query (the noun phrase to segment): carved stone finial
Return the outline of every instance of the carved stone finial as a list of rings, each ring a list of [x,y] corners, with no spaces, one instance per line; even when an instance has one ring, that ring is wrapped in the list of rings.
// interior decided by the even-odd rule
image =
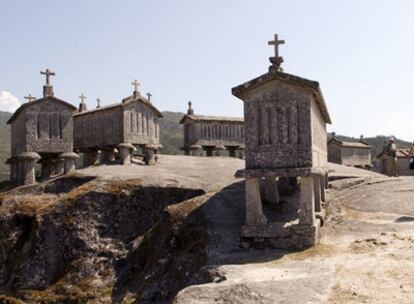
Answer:
[[[54,96],[53,87],[54,86],[50,85],[50,76],[55,76],[55,72],[53,72],[47,68],[45,71],[40,71],[40,75],[41,74],[46,76],[46,83],[43,87],[43,96],[45,97]]]
[[[29,100],[27,101],[30,102],[36,99],[36,97],[35,97],[30,94],[28,96],[24,96],[24,100],[25,99]]]
[[[283,57],[279,56],[279,45],[285,44],[285,41],[283,40],[279,40],[277,34],[274,35],[274,40],[268,41],[268,45],[273,45],[274,47],[274,57],[269,57],[269,61],[270,61],[272,65],[269,69],[269,71],[282,71],[281,65],[283,62]]]
[[[188,107],[187,114],[190,115],[194,115],[194,110],[192,108],[192,103],[190,100],[188,103]]]
[[[99,97],[95,100],[97,101],[97,105],[96,108],[100,108],[101,106],[101,99]]]
[[[149,91],[147,94],[146,92],[148,102],[151,102],[151,99],[152,95]]]
[[[82,93],[81,94],[79,97],[81,101],[81,103],[79,105],[79,112],[82,112],[87,110],[87,108],[85,102],[84,102],[87,97]]]

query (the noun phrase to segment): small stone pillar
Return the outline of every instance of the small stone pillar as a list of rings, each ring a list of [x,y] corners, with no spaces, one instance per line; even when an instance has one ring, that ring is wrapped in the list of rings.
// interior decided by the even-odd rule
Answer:
[[[314,176],[302,176],[300,180],[300,194],[299,203],[300,207],[299,218],[299,224],[304,225],[315,226],[315,220],[316,222],[315,213],[315,205],[314,182]]]
[[[128,165],[131,164],[131,157],[132,151],[134,151],[136,149],[132,144],[128,143],[122,143],[118,145],[119,152],[121,165],[122,164],[124,165]]]
[[[222,145],[218,145],[214,147],[214,151],[213,155],[216,156],[228,156],[226,155],[227,149]]]
[[[147,144],[144,149],[144,163],[147,165],[155,165],[155,152],[158,148],[158,146],[157,145]]]
[[[201,145],[191,145],[189,150],[189,152],[190,150],[189,155],[194,156],[202,156],[203,154],[203,149]]]
[[[73,152],[67,152],[62,154],[58,157],[64,161],[64,174],[68,174],[74,171],[75,169],[75,160],[79,158],[79,155]]]
[[[34,184],[35,182],[35,166],[38,160],[41,158],[39,154],[35,152],[24,152],[19,155],[20,170],[19,171],[20,176],[18,176],[19,183],[23,185],[27,185]]]
[[[52,164],[50,160],[45,160],[41,162],[41,180],[43,181],[47,180],[51,177],[52,173],[52,168],[51,168],[53,164]]]
[[[323,176],[320,176],[320,186],[321,200],[322,202],[326,202],[325,189],[325,175],[321,175]]]
[[[99,159],[100,151],[99,149],[94,150],[91,149],[84,152],[83,163],[83,167],[88,167],[92,165],[95,165]]]
[[[59,158],[56,160],[55,169],[56,175],[59,176],[64,174],[64,160]]]
[[[315,212],[320,212],[322,209],[321,190],[321,177],[319,176],[314,176],[313,179],[314,186],[315,202]]]
[[[9,178],[11,182],[15,182],[16,180],[17,173],[16,172],[16,161],[14,157],[11,157],[5,161],[5,165],[6,164],[10,166],[10,173]]]
[[[279,204],[279,198],[278,183],[275,176],[266,176],[264,182],[264,200],[269,203],[274,204]]]
[[[241,159],[245,159],[245,148],[244,146],[240,146],[238,149],[239,154],[239,158]]]
[[[245,193],[246,215],[246,226],[250,227],[254,227],[266,225],[267,220],[263,212],[261,196],[260,189],[259,177],[246,177],[245,182]]]
[[[111,147],[107,147],[103,149],[102,150],[102,151],[100,159],[100,163],[103,164],[107,164],[115,162],[116,158],[115,155],[116,151],[115,148]]]

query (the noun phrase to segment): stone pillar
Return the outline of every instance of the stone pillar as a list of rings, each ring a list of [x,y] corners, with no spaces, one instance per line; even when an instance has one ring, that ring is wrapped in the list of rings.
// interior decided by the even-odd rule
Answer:
[[[246,215],[246,226],[261,226],[266,224],[267,220],[263,212],[261,196],[260,189],[259,177],[250,177],[245,179],[245,193]]]
[[[64,161],[64,174],[68,174],[74,171],[75,169],[75,160],[79,158],[79,155],[73,152],[66,152],[62,154],[58,157]]]
[[[299,197],[300,203],[299,224],[303,225],[307,225],[314,226],[316,221],[315,216],[315,205],[314,182],[314,177],[310,176],[301,177],[300,184],[300,199]]]
[[[112,147],[107,147],[103,149],[102,150],[102,151],[100,159],[100,163],[103,164],[107,164],[115,162],[116,159],[115,154],[115,149]]]
[[[239,158],[241,159],[245,159],[245,150],[244,146],[240,146],[238,150],[239,152]]]
[[[326,202],[325,191],[325,175],[321,175],[323,176],[320,176],[320,186],[321,200],[322,202]]]
[[[41,164],[41,180],[43,181],[47,180],[51,177],[52,173],[52,167],[51,169],[52,163],[51,164],[50,160],[44,160]]]
[[[220,145],[218,145],[214,147],[214,151],[213,155],[216,156],[228,156],[227,154],[227,150],[224,146]]]
[[[274,204],[279,204],[279,197],[278,184],[275,176],[267,176],[265,177],[264,186],[264,200],[269,203]]]
[[[201,145],[192,145],[190,148],[190,153],[188,153],[192,156],[202,156],[203,152],[203,149]]]
[[[55,172],[56,170],[56,175],[59,176],[64,174],[64,160],[59,158],[56,161],[56,167]]]
[[[149,145],[145,145],[144,152],[144,163],[147,165],[155,165],[155,151],[156,151],[158,147],[155,145],[147,144]]]
[[[18,177],[19,183],[23,185],[27,185],[34,184],[35,182],[35,166],[38,160],[41,158],[39,154],[34,152],[24,152],[19,155],[20,170],[19,171],[20,176]]]
[[[122,143],[118,145],[118,147],[120,156],[120,160],[121,164],[126,165],[130,165],[131,163],[131,156],[132,152],[135,148],[132,144],[128,143]]]
[[[315,200],[315,212],[321,212],[322,210],[321,190],[321,180],[320,176],[314,176],[313,179],[314,188]]]

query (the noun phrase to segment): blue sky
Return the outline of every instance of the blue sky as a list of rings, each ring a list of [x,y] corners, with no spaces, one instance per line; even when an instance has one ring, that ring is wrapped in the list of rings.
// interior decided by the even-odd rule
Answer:
[[[255,77],[267,71],[272,50],[267,44],[275,32],[287,42],[279,49],[285,61],[283,66],[286,72],[320,82],[333,122],[329,130],[352,136],[386,134],[393,134],[407,140],[414,140],[414,133],[410,128],[414,111],[413,73],[414,69],[414,1],[352,1],[277,1],[211,0],[207,1],[171,0],[134,1],[80,0],[63,1],[41,0],[32,1],[14,0],[0,0],[0,110],[7,110],[12,95],[20,100],[28,93],[40,97],[44,78],[38,72],[48,66],[57,73],[52,80],[57,96],[77,105],[81,91],[87,96],[88,107],[94,107],[97,96],[106,104],[118,101],[132,92],[131,81],[137,78],[142,84],[142,92],[151,92],[153,102],[160,110],[185,111],[187,102],[191,99],[197,113],[233,116],[241,116],[243,112],[242,102],[231,95],[231,88]]]

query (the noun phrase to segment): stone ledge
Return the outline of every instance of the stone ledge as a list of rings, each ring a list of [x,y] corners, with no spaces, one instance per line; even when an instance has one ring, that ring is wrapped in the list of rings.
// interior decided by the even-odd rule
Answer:
[[[262,177],[270,176],[285,177],[313,176],[325,176],[325,171],[321,168],[307,167],[302,168],[280,168],[258,169],[245,169],[239,170],[235,173],[235,177],[239,178]]]

